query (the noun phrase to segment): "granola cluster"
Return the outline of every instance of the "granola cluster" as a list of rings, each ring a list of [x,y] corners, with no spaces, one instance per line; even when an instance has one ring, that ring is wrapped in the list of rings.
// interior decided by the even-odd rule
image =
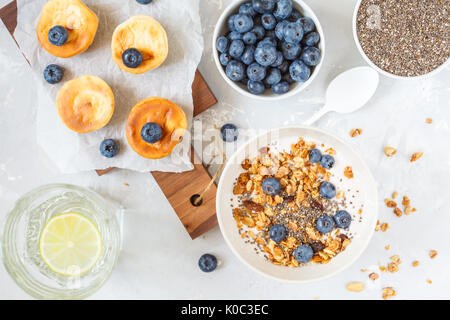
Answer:
[[[315,228],[317,219],[324,215],[332,216],[346,203],[342,191],[341,196],[331,200],[326,199],[320,195],[319,189],[322,182],[330,180],[331,175],[330,171],[324,168],[318,163],[310,163],[309,158],[310,151],[316,147],[315,143],[307,142],[301,137],[296,144],[291,145],[290,152],[272,153],[269,148],[261,148],[259,155],[253,160],[246,159],[241,165],[245,172],[241,173],[234,184],[233,193],[239,197],[239,205],[233,209],[233,215],[242,238],[256,244],[255,250],[261,253],[274,264],[292,267],[303,265],[295,257],[294,252],[299,246],[306,245],[312,248],[314,253],[310,262],[317,263],[327,263],[350,244],[350,237],[341,230],[336,228],[326,234],[321,233]],[[263,180],[272,177],[277,179],[281,186],[281,192],[275,195],[269,195],[263,191]],[[273,225],[282,225],[286,231],[286,237],[281,241],[277,242],[270,238],[269,231]],[[328,148],[324,153],[331,154],[336,154],[335,150]]]

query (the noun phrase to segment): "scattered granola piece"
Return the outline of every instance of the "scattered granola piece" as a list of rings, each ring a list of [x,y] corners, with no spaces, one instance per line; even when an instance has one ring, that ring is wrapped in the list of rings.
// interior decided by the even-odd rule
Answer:
[[[127,183],[122,184],[127,187],[131,186]]]
[[[353,137],[355,137],[362,134],[362,129],[358,128],[354,129],[353,128],[350,132],[350,136]]]
[[[414,162],[421,158],[423,156],[423,152],[416,152],[418,153],[414,153],[411,157],[410,162]]]
[[[326,148],[325,153],[327,153],[331,155],[335,155],[336,153],[336,151],[332,148],[331,147],[327,149]]]
[[[412,266],[415,267],[419,266],[419,264],[420,264],[418,260],[416,260],[412,262]]]
[[[426,121],[427,124],[431,124],[433,121],[433,119],[431,118],[427,118]]]
[[[392,298],[394,296],[396,296],[396,291],[391,287],[386,287],[382,289],[382,298],[385,300]]]
[[[400,255],[394,255],[390,257],[390,260],[398,264],[401,264],[402,262],[399,256]]]
[[[346,168],[345,166],[344,172],[344,176],[348,178],[348,179],[352,179],[354,176],[352,169],[352,167],[348,166]]]
[[[386,251],[390,249],[390,245],[386,245],[385,248]]]
[[[401,217],[402,216],[402,212],[400,208],[396,207],[394,210],[394,214],[398,217]]]
[[[379,266],[379,270],[382,272],[386,272],[389,270],[387,268],[383,266]]]
[[[391,197],[393,198],[391,199],[394,199],[398,196],[398,192],[396,191],[393,192]]]
[[[388,271],[391,273],[395,273],[399,271],[399,268],[397,263],[393,262],[392,262],[388,264]]]
[[[379,220],[377,220],[377,222],[375,230],[376,232],[380,230],[380,225],[381,225]]]
[[[402,205],[405,206],[405,207],[410,205],[410,201],[408,197],[406,196],[403,197]]]
[[[389,230],[389,225],[388,223],[385,223],[381,224],[380,228],[382,232],[386,232],[387,230],[388,228]]]
[[[437,256],[438,252],[435,250],[430,250],[429,253],[430,258],[433,259]]]
[[[374,281],[378,279],[379,277],[380,276],[376,273],[374,272],[370,274],[369,273],[369,278]]]
[[[370,271],[367,269],[362,269],[359,271],[364,272]]]
[[[432,284],[432,280],[428,279],[426,280],[428,284]]]
[[[384,149],[384,152],[387,157],[390,157],[396,154],[397,150],[395,148],[388,146],[387,145]]]
[[[383,200],[385,201],[386,206],[390,208],[394,208],[397,207],[397,203],[395,201],[388,199]]]
[[[364,290],[364,284],[361,282],[350,282],[346,285],[346,289],[351,292],[360,292]]]
[[[316,300],[319,300],[319,297],[315,297],[312,299]]]

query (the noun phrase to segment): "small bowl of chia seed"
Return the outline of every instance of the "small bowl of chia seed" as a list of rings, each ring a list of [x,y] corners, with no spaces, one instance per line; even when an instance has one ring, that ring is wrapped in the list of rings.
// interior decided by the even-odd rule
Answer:
[[[353,34],[356,45],[362,56],[370,66],[382,74],[395,79],[409,79],[428,78],[447,68],[449,64],[450,52],[448,14],[450,7],[449,1],[385,0],[358,0],[353,17]]]

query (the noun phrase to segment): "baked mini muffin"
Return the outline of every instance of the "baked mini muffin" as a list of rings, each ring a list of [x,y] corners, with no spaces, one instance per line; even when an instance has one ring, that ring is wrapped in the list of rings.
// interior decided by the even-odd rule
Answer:
[[[100,129],[108,124],[114,112],[114,96],[112,90],[106,82],[97,76],[87,75],[66,82],[59,91],[56,100],[56,105],[59,116],[64,124],[70,129],[79,133],[85,133]]]
[[[93,42],[98,26],[98,16],[80,0],[51,0],[44,5],[39,20],[37,28],[37,37],[43,48],[51,54],[58,57],[65,58],[72,57],[85,51]]]
[[[141,156],[150,159],[159,159],[170,155],[172,151],[181,140],[187,128],[187,121],[185,113],[179,106],[168,100],[157,97],[151,97],[138,102],[131,111],[127,120],[126,131],[127,140],[132,149]]]
[[[168,42],[166,32],[159,22],[150,16],[140,15],[131,18],[117,26],[113,34],[111,46],[112,54],[113,59],[120,69],[133,74],[140,74],[159,67],[166,59],[168,54]]]

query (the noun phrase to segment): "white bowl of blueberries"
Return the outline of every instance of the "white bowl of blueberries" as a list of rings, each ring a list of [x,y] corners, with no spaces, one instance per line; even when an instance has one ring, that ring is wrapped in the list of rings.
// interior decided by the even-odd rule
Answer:
[[[248,97],[257,98],[265,100],[276,100],[290,97],[305,89],[314,79],[321,67],[325,50],[325,41],[322,28],[313,11],[302,0],[240,0],[232,3],[221,15],[215,29],[213,39],[214,59],[220,73],[228,84],[240,93]]]

